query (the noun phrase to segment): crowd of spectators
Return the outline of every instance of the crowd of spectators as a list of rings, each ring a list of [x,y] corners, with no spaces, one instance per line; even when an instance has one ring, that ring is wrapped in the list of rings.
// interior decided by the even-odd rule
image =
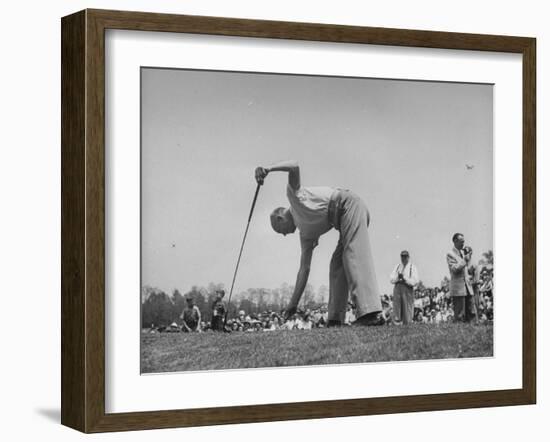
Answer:
[[[423,288],[414,290],[414,308],[413,321],[420,323],[433,323],[452,322],[454,319],[452,300],[447,286],[432,288]],[[493,272],[491,268],[485,268],[481,271],[478,285],[475,289],[479,300],[476,304],[477,310],[477,321],[481,323],[486,323],[493,320]],[[383,316],[387,323],[391,323],[393,311],[393,295],[384,295],[382,298]]]
[[[248,314],[243,310],[239,311],[237,316],[233,318],[227,319],[225,331],[232,332],[264,332],[278,330],[309,330],[315,328],[322,328],[326,327],[328,320],[328,314],[327,305],[314,309],[308,309],[304,311],[299,311],[286,320],[283,313],[268,311],[257,313]],[[167,327],[152,327],[150,332],[163,332],[192,331],[187,328],[175,323]],[[199,326],[194,331],[208,332],[209,331],[217,331],[211,321],[201,321]],[[345,324],[350,325],[355,319],[353,312],[353,307],[350,303],[347,310]]]
[[[244,332],[267,332],[277,330],[307,330],[326,327],[328,320],[328,310],[326,304],[316,308],[298,312],[285,320],[282,313],[267,311],[259,313],[248,313],[241,309],[235,317],[227,319],[225,330],[209,321],[202,321],[192,330],[184,325],[178,325],[174,323],[167,327],[152,327],[150,332],[209,331]],[[422,287],[414,290],[414,309],[413,322],[420,323],[442,323],[454,321],[452,301],[447,285],[442,283],[441,287],[429,288]],[[481,271],[478,285],[476,289],[479,301],[477,305],[477,322],[486,323],[493,320],[493,272],[491,268],[485,268]],[[393,324],[393,302],[392,295],[384,294],[382,298],[382,316],[387,326]],[[350,302],[347,309],[344,325],[351,325],[355,319],[354,307]],[[219,299],[216,308],[219,308]]]

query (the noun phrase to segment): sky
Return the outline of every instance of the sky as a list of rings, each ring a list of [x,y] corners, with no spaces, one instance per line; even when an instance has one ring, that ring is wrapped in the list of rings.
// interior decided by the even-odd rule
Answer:
[[[212,281],[230,286],[255,189],[254,168],[290,159],[299,161],[302,186],[328,186],[351,189],[365,201],[372,217],[369,229],[378,282],[384,294],[392,291],[388,276],[399,261],[400,250],[407,249],[425,285],[438,285],[448,273],[445,256],[452,247],[451,235],[460,231],[474,251],[476,262],[493,243],[493,85],[277,74],[142,68],[141,98],[142,132],[141,158],[142,186],[141,212],[142,246],[142,283],[171,293],[176,288],[184,293],[194,285],[205,286]],[[287,173],[270,173],[258,196],[235,285],[235,293],[248,288],[279,288],[283,282],[294,284],[299,265],[300,249],[298,233],[284,237],[272,231],[268,216],[275,207],[288,205],[286,194]],[[309,282],[316,288],[328,284],[329,263],[339,235],[333,230],[322,236],[313,256]]]

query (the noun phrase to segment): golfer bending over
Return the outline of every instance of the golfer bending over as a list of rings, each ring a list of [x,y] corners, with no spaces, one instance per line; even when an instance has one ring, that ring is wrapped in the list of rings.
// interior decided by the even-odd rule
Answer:
[[[279,207],[271,213],[271,225],[276,232],[284,235],[295,232],[296,228],[300,230],[301,253],[300,265],[293,295],[286,311],[287,317],[295,313],[309,276],[313,250],[318,244],[319,237],[334,227],[340,232],[339,241],[331,259],[330,268],[328,319],[328,326],[338,326],[344,323],[349,293],[356,308],[356,318],[355,325],[380,325],[384,322],[379,314],[382,310],[379,287],[376,279],[368,232],[369,218],[368,210],[362,200],[352,192],[328,187],[301,187],[299,165],[294,161],[286,161],[267,167],[257,167],[255,171],[256,181],[261,185],[268,173],[279,171],[288,173],[287,197],[290,203],[290,208]]]

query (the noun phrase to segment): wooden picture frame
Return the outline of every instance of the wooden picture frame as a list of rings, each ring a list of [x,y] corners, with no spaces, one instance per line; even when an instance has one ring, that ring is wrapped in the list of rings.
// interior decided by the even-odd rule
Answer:
[[[85,10],[62,18],[62,349],[62,424],[84,432],[98,432],[301,419],[529,404],[536,402],[536,61],[536,42],[534,38],[316,24],[100,10]],[[520,389],[291,403],[109,414],[105,412],[105,95],[105,29],[116,29],[316,41],[500,52],[521,54],[523,70],[523,219],[523,381]]]

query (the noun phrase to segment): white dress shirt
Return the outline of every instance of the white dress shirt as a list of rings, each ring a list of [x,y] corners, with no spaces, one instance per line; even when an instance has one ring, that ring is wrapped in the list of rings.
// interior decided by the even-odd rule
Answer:
[[[419,282],[419,277],[418,272],[415,266],[409,261],[405,266],[401,263],[396,266],[390,276],[390,282],[395,285],[398,281],[398,274],[402,273],[404,279],[406,284],[412,287],[416,286]]]

